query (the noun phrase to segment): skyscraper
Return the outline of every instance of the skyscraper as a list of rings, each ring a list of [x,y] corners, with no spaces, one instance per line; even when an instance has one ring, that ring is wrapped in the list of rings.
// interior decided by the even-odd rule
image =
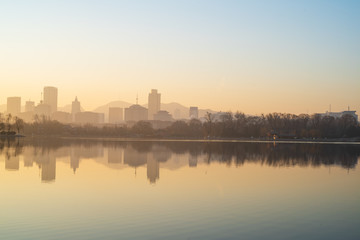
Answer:
[[[14,115],[18,115],[21,111],[21,97],[8,97],[7,100],[7,112],[10,114]]]
[[[151,92],[148,97],[148,118],[149,120],[153,120],[154,118],[154,114],[156,114],[159,110],[160,112],[161,104],[161,94],[157,92],[157,90],[156,89],[152,89]]]
[[[57,104],[58,92],[57,88],[53,87],[52,87],[46,86],[48,87],[44,87],[44,101],[43,103],[50,106],[51,113],[57,111]]]
[[[77,113],[81,112],[81,108],[80,103],[77,98],[77,96],[74,101],[72,103],[71,116],[72,114],[72,121],[75,121],[75,117],[76,113]]]

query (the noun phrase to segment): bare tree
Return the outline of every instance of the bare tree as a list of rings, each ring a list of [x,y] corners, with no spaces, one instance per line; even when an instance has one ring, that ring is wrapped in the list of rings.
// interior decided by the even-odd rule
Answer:
[[[14,118],[15,126],[15,127],[17,131],[17,133],[20,133],[20,130],[24,128],[24,121],[21,119],[17,117]]]
[[[205,115],[205,121],[206,119],[205,127],[207,135],[207,137],[211,137],[213,132],[213,129],[214,117],[211,113],[207,112]]]
[[[8,133],[10,132],[13,126],[12,125],[12,115],[10,114],[8,114],[6,118],[6,128]]]

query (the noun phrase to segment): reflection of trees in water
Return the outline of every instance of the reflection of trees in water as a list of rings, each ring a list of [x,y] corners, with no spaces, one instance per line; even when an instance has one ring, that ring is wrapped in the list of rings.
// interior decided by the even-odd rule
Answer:
[[[208,164],[214,161],[229,164],[241,165],[247,162],[251,162],[263,164],[271,166],[307,166],[338,165],[347,168],[354,168],[357,164],[360,153],[360,145],[350,144],[321,144],[311,143],[305,144],[297,143],[293,144],[287,143],[282,143],[275,145],[272,143],[232,143],[210,142],[163,142],[135,141],[131,142],[119,141],[88,139],[35,138],[15,139],[5,139],[0,139],[0,153],[4,153],[8,156],[16,156],[22,153],[24,147],[31,147],[34,151],[34,155],[48,155],[61,148],[71,147],[72,151],[66,151],[60,154],[66,156],[71,154],[75,156],[82,156],[86,153],[92,156],[92,151],[88,149],[101,149],[106,148],[123,149],[125,154],[133,156],[132,152],[145,154],[150,153],[157,162],[165,162],[169,160],[173,154],[189,154],[189,158],[192,166],[196,165],[194,160],[200,157],[205,159]],[[129,154],[125,153],[130,150]]]
[[[214,143],[206,147],[204,152],[208,157],[209,164],[212,161],[216,161],[239,165],[249,162],[259,163],[271,166],[309,166],[332,165],[339,165],[346,168],[353,168],[356,166],[360,152],[360,145],[347,145],[325,144],[288,144],[284,143],[273,146],[272,144],[260,143],[238,143],[220,144]]]

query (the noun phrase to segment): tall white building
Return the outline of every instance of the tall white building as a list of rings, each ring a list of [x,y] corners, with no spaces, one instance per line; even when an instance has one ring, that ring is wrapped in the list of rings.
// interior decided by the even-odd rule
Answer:
[[[160,112],[161,104],[161,94],[157,92],[157,90],[156,89],[152,89],[151,92],[148,97],[148,118],[149,120],[153,120],[154,118],[154,114],[156,114],[159,110]]]
[[[44,88],[44,99],[43,103],[50,106],[50,109],[51,113],[57,111],[58,95],[58,89],[54,87],[47,86],[45,87]]]

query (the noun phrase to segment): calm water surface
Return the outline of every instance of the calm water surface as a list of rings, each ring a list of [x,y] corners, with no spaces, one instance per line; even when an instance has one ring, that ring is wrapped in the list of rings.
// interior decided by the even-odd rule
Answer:
[[[245,143],[156,142],[126,142],[83,140],[65,140],[29,139],[9,140],[1,139],[0,144],[0,185],[1,197],[0,226],[0,239],[360,239],[360,173],[358,165],[360,153],[360,145],[333,144]]]

